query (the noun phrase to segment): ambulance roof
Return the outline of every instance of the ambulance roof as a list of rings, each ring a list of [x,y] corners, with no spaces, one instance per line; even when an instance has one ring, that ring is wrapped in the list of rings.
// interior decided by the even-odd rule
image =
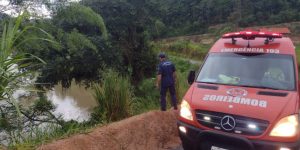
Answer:
[[[272,40],[267,44],[265,44],[265,42],[266,38],[262,38],[260,37],[250,40],[246,40],[242,38],[234,38],[235,41],[234,45],[231,38],[222,38],[217,41],[210,50],[209,53],[222,52],[227,52],[246,53],[267,53],[284,54],[288,54],[295,55],[295,47],[292,42],[290,38],[286,37],[279,38],[275,38]]]

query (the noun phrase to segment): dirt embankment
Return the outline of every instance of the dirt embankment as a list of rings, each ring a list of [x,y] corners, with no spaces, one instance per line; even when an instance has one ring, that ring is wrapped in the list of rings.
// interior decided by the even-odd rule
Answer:
[[[159,111],[154,111],[136,116],[117,122],[101,127],[94,129],[91,133],[75,135],[69,138],[60,140],[40,147],[39,150],[163,150],[176,148],[180,143],[176,126],[176,116],[174,111],[161,112]]]

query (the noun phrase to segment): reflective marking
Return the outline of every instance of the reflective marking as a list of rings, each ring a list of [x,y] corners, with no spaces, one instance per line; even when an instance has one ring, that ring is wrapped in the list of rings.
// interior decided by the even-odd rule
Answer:
[[[280,50],[278,49],[271,49],[255,48],[224,48],[219,51],[224,52],[233,52],[240,53],[238,52],[243,53],[268,53],[279,54],[280,52]]]
[[[205,96],[201,99],[204,101],[220,102],[224,102],[236,104],[247,105],[255,107],[267,108],[267,101],[263,100],[254,99],[248,98],[244,98],[228,96],[220,95],[203,95]],[[231,107],[229,104],[229,108]],[[233,105],[232,106],[233,108]]]

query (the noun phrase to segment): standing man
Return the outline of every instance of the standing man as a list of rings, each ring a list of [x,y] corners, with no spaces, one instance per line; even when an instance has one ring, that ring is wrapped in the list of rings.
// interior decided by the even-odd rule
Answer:
[[[175,89],[176,71],[174,64],[166,59],[166,55],[164,53],[160,53],[159,55],[160,63],[158,66],[157,70],[157,78],[156,87],[160,88],[160,95],[161,109],[162,111],[166,111],[166,93],[168,89],[170,92],[172,103],[174,110],[177,110],[177,102]]]

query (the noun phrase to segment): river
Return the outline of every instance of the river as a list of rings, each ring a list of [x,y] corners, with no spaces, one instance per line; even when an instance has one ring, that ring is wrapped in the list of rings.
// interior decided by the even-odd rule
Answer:
[[[74,120],[79,122],[88,121],[93,108],[97,106],[97,102],[94,99],[92,93],[93,93],[92,89],[88,88],[86,90],[85,86],[81,86],[72,82],[71,88],[65,89],[60,85],[56,85],[53,89],[46,92],[47,98],[56,106],[54,112],[53,112],[56,117],[61,116],[63,120],[67,121]],[[36,94],[32,94],[32,92],[19,89],[13,95],[14,99],[19,99],[21,104],[25,107],[28,107],[32,105],[36,99]],[[7,146],[9,143],[8,139],[8,135],[4,132],[0,130],[0,145],[2,144]],[[0,101],[0,104],[6,103],[4,101]]]
[[[62,115],[62,116],[65,121],[74,120],[81,122],[89,120],[92,109],[96,106],[97,106],[97,103],[93,97],[92,93],[93,91],[89,88],[86,89],[84,86],[81,86],[73,82],[70,88],[66,89],[63,89],[61,85],[57,85],[51,90],[47,92],[47,96],[48,98],[56,107],[54,114],[58,116],[58,115]]]

